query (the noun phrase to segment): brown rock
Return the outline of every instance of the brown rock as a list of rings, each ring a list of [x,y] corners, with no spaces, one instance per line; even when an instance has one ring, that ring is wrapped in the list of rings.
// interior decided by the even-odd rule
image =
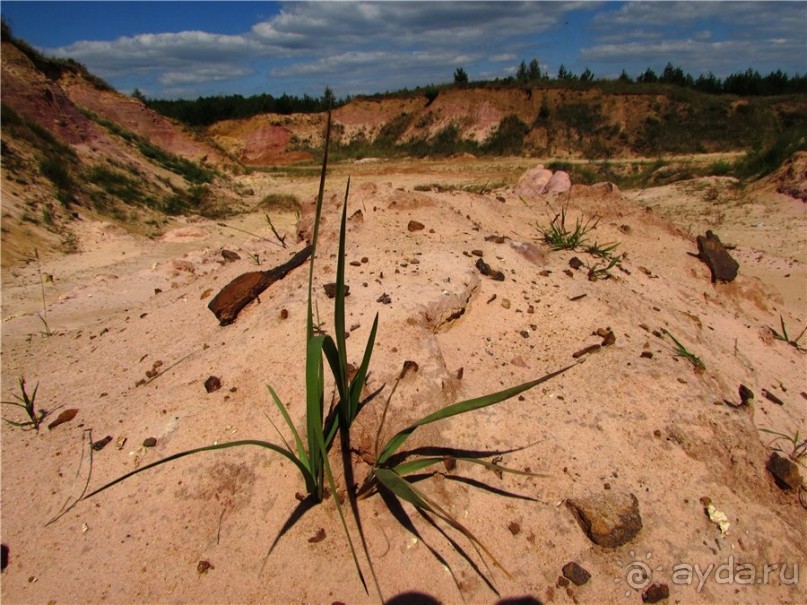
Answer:
[[[707,264],[710,269],[712,276],[712,283],[718,281],[731,282],[736,278],[739,267],[737,261],[730,255],[717,236],[712,231],[707,230],[705,236],[697,236],[696,240],[700,259]]]
[[[148,448],[155,447],[157,443],[157,439],[153,437],[149,437],[144,440],[142,446]]]
[[[562,569],[563,576],[571,581],[577,586],[581,586],[588,582],[591,577],[590,573],[578,564],[575,562],[568,562]]]
[[[583,266],[583,262],[577,257],[572,257],[569,261],[569,265],[571,268],[576,270]]]
[[[750,401],[754,399],[754,394],[749,388],[742,384],[740,384],[739,389],[739,394],[741,402],[741,405],[747,405]]]
[[[205,389],[209,393],[219,390],[221,387],[221,381],[219,377],[214,376],[210,375],[206,380],[204,384]]]
[[[597,494],[586,498],[567,500],[566,504],[590,540],[596,544],[609,548],[616,548],[629,542],[635,538],[642,528],[642,524],[636,495],[610,491],[606,494]]]
[[[642,594],[642,601],[645,603],[655,603],[668,598],[670,594],[668,585],[663,583],[652,583]]]
[[[420,231],[424,229],[425,225],[419,222],[414,220],[410,220],[407,226],[408,231],[413,232]]]
[[[773,452],[770,457],[766,465],[767,470],[771,473],[776,483],[781,489],[786,490],[791,489],[796,490],[802,485],[803,481],[797,464],[788,458],[779,454],[778,452]]]
[[[323,285],[323,289],[327,296],[331,299],[335,298],[337,291],[337,283],[327,283]],[[350,289],[348,285],[344,285],[344,292],[345,296],[349,296],[349,291]]]
[[[223,249],[221,253],[223,258],[227,262],[232,262],[242,259],[236,252],[225,249]]]
[[[209,303],[208,307],[214,314],[222,326],[232,323],[243,308],[255,299],[274,282],[284,278],[291,270],[303,264],[310,255],[312,246],[308,246],[296,254],[288,261],[268,271],[248,272],[236,278],[224,287]]]
[[[784,402],[779,398],[775,395],[766,389],[762,389],[762,395],[768,400],[778,405],[783,406]]]
[[[67,409],[60,413],[58,417],[52,422],[48,425],[48,429],[51,430],[62,424],[71,420],[77,415],[79,409]]]

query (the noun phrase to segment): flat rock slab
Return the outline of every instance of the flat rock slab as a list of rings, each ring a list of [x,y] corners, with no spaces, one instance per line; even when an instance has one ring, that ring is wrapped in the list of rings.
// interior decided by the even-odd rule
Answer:
[[[304,263],[311,254],[311,246],[307,246],[288,261],[272,269],[265,271],[248,272],[237,277],[225,286],[209,303],[208,307],[215,315],[222,326],[232,323],[243,308],[254,300],[274,282],[284,278],[290,271]]]
[[[585,498],[567,500],[566,504],[590,540],[596,544],[609,548],[616,548],[629,542],[636,537],[642,528],[642,524],[638,504],[638,500],[634,494],[614,492],[606,494],[598,494]]]
[[[717,235],[710,231],[707,231],[705,236],[697,236],[696,239],[700,259],[707,264],[710,269],[712,277],[712,283],[718,281],[731,282],[736,278],[739,268],[739,264],[729,253],[721,242]]]

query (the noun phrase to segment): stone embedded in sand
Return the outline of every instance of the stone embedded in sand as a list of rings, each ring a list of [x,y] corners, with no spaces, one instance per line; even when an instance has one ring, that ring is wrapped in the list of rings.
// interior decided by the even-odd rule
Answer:
[[[603,347],[607,347],[612,345],[616,342],[616,338],[614,332],[609,329],[606,334],[603,338],[601,345]]]
[[[783,406],[784,402],[779,398],[775,395],[766,389],[761,390],[763,396],[769,401],[778,405]]]
[[[220,389],[222,385],[219,377],[214,376],[210,375],[206,380],[204,384],[205,389],[207,393],[211,393]]]
[[[668,598],[670,594],[668,585],[663,583],[652,583],[642,594],[642,601],[645,603],[655,603]]]
[[[222,256],[226,262],[232,262],[242,259],[236,252],[224,249],[220,252]]]
[[[77,415],[79,409],[67,409],[60,413],[58,417],[52,422],[48,425],[48,429],[51,430],[62,424],[71,420]]]
[[[573,269],[577,270],[583,266],[583,262],[577,257],[572,257],[569,261],[569,266]]]
[[[567,506],[591,541],[601,546],[609,548],[616,548],[629,542],[635,538],[642,528],[642,524],[638,504],[638,500],[634,494],[610,492],[606,494],[597,494],[581,499],[571,499],[566,501]]]
[[[542,193],[567,193],[571,188],[571,182],[569,174],[564,171],[556,171],[546,184]]]
[[[101,439],[92,443],[91,446],[94,451],[100,451],[112,440],[112,436],[109,435]]]
[[[157,443],[157,439],[154,437],[149,437],[144,440],[142,446],[148,448],[155,447]]]
[[[741,402],[741,405],[745,405],[754,399],[754,394],[749,388],[742,384],[740,384],[739,389],[739,394]]]
[[[718,281],[731,282],[736,278],[739,267],[739,263],[730,255],[718,237],[718,236],[708,229],[705,236],[697,236],[696,240],[699,252],[699,257],[710,269],[712,276],[712,283]]]
[[[576,562],[568,562],[562,569],[563,576],[567,578],[577,586],[581,586],[588,582],[591,577],[591,574]]]
[[[423,230],[425,227],[425,225],[419,222],[414,220],[410,220],[407,226],[408,231],[413,232]]]
[[[790,489],[794,490],[799,489],[803,482],[802,478],[799,471],[798,465],[787,457],[782,456],[777,452],[773,452],[765,466],[774,478],[777,485],[784,490]]]
[[[495,281],[504,281],[505,277],[503,273],[498,270],[494,270],[481,258],[479,258],[475,265],[481,274],[489,277]]]
[[[323,285],[323,288],[327,296],[331,299],[335,298],[337,291],[337,283],[328,283]],[[349,286],[345,284],[344,289],[344,295],[347,296],[349,295]]]

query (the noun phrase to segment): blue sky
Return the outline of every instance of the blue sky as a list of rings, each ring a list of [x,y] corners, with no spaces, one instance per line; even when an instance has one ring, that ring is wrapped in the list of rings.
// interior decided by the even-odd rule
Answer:
[[[764,74],[779,68],[790,74],[807,73],[807,2],[659,1],[612,2],[198,2],[51,2],[3,0],[0,9],[15,35],[49,55],[74,58],[122,92],[129,94],[137,87],[149,97],[184,98],[222,94],[320,95],[327,85],[339,96],[370,93],[451,81],[456,67],[463,67],[472,80],[512,76],[521,60],[537,58],[542,68],[554,76],[561,64],[577,74],[589,67],[597,77],[617,77],[623,68],[634,77],[649,67],[660,72],[669,61],[695,76],[710,71],[721,77],[752,67]]]

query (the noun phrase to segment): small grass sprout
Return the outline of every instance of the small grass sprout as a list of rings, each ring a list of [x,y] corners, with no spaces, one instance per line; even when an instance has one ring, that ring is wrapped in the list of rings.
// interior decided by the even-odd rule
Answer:
[[[794,462],[802,466],[804,465],[804,459],[807,458],[807,438],[803,438],[798,430],[792,435],[769,429],[760,428],[759,430],[774,436],[774,438],[770,444],[773,449],[785,455]],[[788,442],[787,449],[783,449],[777,442],[783,441]]]
[[[799,342],[807,332],[807,326],[803,329],[795,339],[791,339],[788,334],[783,317],[780,315],[781,334],[773,328],[770,329],[776,339],[783,341],[797,349],[798,351],[803,352],[807,351],[807,348],[803,347]]]
[[[608,260],[616,258],[617,262],[621,261],[621,255],[614,255],[615,250],[619,247],[620,243],[618,242],[611,242],[601,245],[596,242],[594,244],[585,247],[585,252],[593,256]]]
[[[599,222],[599,218],[591,219],[587,219],[584,223],[579,217],[576,219],[574,229],[570,230],[566,225],[567,211],[566,206],[563,206],[558,214],[557,212],[547,228],[537,224],[536,227],[541,235],[544,242],[551,246],[553,250],[575,250],[585,244],[586,237],[592,230],[596,228]]]
[[[596,281],[602,279],[609,279],[611,276],[610,270],[619,264],[621,260],[620,255],[615,257],[605,257],[608,262],[596,262],[593,266],[586,263],[584,266],[588,271],[588,281]]]
[[[698,357],[686,349],[687,348],[667,330],[662,328],[662,331],[668,335],[672,339],[676,346],[677,350],[676,352],[678,356],[687,359],[692,364],[697,374],[698,373],[703,373],[706,368],[704,362]]]
[[[18,381],[20,393],[12,395],[16,401],[1,401],[5,405],[10,405],[22,408],[26,414],[29,420],[21,421],[12,421],[4,418],[3,420],[9,425],[22,428],[32,428],[38,432],[41,423],[48,414],[48,411],[41,409],[37,411],[35,402],[39,384],[34,387],[33,392],[29,394],[26,389],[26,382],[24,377],[19,377]]]

